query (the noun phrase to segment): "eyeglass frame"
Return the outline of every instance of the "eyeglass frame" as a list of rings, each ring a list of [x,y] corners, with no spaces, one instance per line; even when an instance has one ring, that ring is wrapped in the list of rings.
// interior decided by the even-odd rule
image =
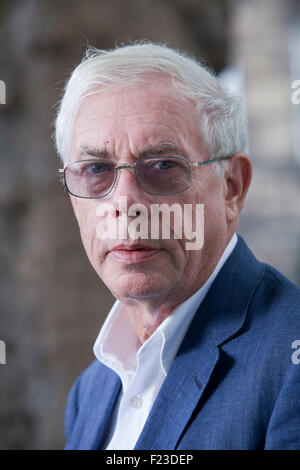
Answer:
[[[59,168],[58,171],[59,173],[63,173],[63,179],[64,185],[69,193],[76,197],[84,199],[99,199],[108,195],[112,191],[115,186],[118,175],[118,170],[127,169],[132,169],[134,172],[136,180],[145,192],[157,196],[167,196],[179,194],[187,190],[191,186],[191,181],[186,189],[170,194],[156,194],[145,190],[138,177],[135,168],[137,164],[140,160],[146,160],[156,158],[167,159],[174,158],[183,160],[190,167],[198,167],[203,166],[209,163],[226,160],[232,157],[234,155],[216,157],[212,159],[207,160],[200,162],[189,162],[186,158],[179,156],[175,155],[169,156],[165,155],[165,156],[154,155],[146,157],[140,159],[133,164],[122,163],[118,165],[114,166],[115,173],[113,181],[107,193],[101,196],[94,197],[84,196],[79,196],[71,192],[66,184],[65,171],[67,167],[75,163],[87,161],[97,161],[104,162],[112,164],[111,160],[99,159],[85,159],[67,163],[63,168]]]

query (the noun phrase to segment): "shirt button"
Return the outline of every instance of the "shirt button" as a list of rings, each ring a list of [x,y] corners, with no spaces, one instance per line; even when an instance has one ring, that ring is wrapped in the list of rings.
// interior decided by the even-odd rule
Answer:
[[[138,409],[142,407],[143,401],[142,397],[138,395],[131,397],[130,402],[131,406]]]

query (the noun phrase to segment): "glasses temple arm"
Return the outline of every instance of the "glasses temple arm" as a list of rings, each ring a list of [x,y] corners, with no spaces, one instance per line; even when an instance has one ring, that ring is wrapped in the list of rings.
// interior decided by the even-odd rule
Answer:
[[[218,157],[212,159],[206,160],[202,162],[190,162],[189,165],[193,167],[202,166],[206,164],[223,160],[231,158],[232,155],[228,156]]]

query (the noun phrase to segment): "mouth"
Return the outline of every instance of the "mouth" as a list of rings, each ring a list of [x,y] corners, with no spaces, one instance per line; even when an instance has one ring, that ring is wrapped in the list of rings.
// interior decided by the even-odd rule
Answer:
[[[138,263],[148,259],[154,256],[159,253],[162,249],[156,249],[152,247],[139,244],[134,244],[132,245],[119,245],[115,247],[109,252],[112,257],[116,260],[122,263]]]

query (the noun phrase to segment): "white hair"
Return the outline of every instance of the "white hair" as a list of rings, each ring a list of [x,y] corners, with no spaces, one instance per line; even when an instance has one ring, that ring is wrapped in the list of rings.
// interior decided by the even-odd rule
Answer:
[[[214,72],[201,62],[197,61],[191,56],[163,45],[145,42],[118,47],[111,50],[99,50],[95,48],[88,48],[82,61],[74,70],[66,84],[63,97],[59,105],[55,126],[55,141],[57,152],[65,164],[68,162],[72,127],[77,113],[81,104],[86,97],[100,91],[103,87],[111,85],[126,86],[137,84],[143,80],[146,75],[162,74],[170,78],[170,82],[184,95],[192,98],[195,103],[195,112],[199,127],[199,132],[206,148],[211,158],[232,155],[240,151],[244,151],[246,146],[246,125],[245,112],[239,97],[231,95],[223,83],[216,77]],[[223,168],[227,161],[219,161],[218,168]]]

